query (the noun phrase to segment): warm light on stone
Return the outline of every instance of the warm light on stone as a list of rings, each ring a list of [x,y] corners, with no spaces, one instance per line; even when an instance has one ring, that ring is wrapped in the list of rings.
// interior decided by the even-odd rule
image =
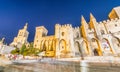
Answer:
[[[29,32],[27,31],[28,23],[26,23],[24,27],[24,28],[19,30],[18,33],[17,37],[15,37],[13,41],[10,45],[13,46],[17,46],[15,47],[21,48],[23,44],[27,44],[28,43],[27,39],[28,39]]]
[[[47,36],[48,30],[43,26],[36,27],[36,30],[34,40],[34,48],[37,48],[44,52],[44,55],[42,56],[53,57],[60,58],[77,57],[82,57],[82,58],[86,56],[109,56],[120,55],[120,19],[118,19],[119,17],[120,12],[120,7],[115,7],[117,8],[112,8],[114,9],[110,12],[109,17],[111,19],[105,20],[102,22],[97,22],[96,18],[90,12],[90,21],[88,22],[87,23],[85,19],[82,15],[81,18],[81,25],[82,26],[73,28],[72,25],[73,24],[66,24],[62,25],[58,24],[55,25],[55,34],[50,36]],[[19,46],[20,44],[20,48],[24,43],[27,43],[27,40],[29,32],[27,30],[27,24],[26,24],[23,29],[19,30],[18,35],[18,36],[14,38],[13,42],[10,44],[14,46]]]

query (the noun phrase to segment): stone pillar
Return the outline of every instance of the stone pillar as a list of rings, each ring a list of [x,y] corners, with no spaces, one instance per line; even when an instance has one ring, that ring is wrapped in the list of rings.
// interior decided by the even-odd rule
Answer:
[[[56,55],[55,53],[56,58],[60,58],[60,52],[59,47],[60,49],[59,40],[60,39],[56,39],[56,52],[55,50]]]
[[[100,41],[98,41],[98,43],[99,51],[98,51],[100,56],[104,55],[104,50],[103,49]]]
[[[90,45],[90,42],[87,41],[88,51],[88,55],[91,56],[93,55],[92,49]]]
[[[112,48],[112,52],[115,56],[116,54],[116,52],[112,43],[111,39],[108,39],[110,46],[111,50]]]

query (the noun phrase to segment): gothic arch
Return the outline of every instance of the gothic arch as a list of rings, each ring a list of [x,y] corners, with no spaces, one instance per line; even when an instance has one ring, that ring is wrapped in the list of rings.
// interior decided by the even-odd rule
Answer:
[[[46,51],[49,51],[49,40],[46,40],[45,43],[46,47]]]
[[[54,38],[52,41],[52,50],[55,50],[56,46],[56,40]]]
[[[52,51],[52,40],[50,38],[48,41],[48,51]]]
[[[90,53],[87,42],[85,39],[83,39],[80,45],[81,45],[82,49],[84,49],[86,54],[88,55]]]
[[[91,40],[91,44],[92,50],[94,55],[97,56],[99,55],[99,50],[100,52],[98,40],[96,38],[92,38]]]
[[[79,41],[75,41],[75,55],[77,56],[81,56],[82,58],[83,52],[82,54],[82,49],[80,45],[80,42]]]
[[[42,48],[43,46],[43,51],[47,51],[48,49],[48,41],[46,40],[44,42],[43,40],[43,45]]]
[[[66,51],[66,41],[63,39],[62,38],[59,42],[59,49],[61,53],[65,53]]]
[[[40,50],[43,50],[43,47],[44,41],[43,39],[40,43]]]
[[[119,38],[115,37],[112,37],[112,43],[113,45],[116,50],[119,49],[120,49],[120,42]]]
[[[102,40],[102,46],[104,53],[104,55],[112,55],[113,54],[111,46],[108,39],[104,38]]]

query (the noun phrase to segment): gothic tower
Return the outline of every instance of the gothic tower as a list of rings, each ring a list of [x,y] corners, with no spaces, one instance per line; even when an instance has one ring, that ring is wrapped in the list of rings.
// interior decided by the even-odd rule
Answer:
[[[55,38],[57,39],[56,44],[56,53],[57,55],[55,56],[64,57],[70,57],[74,54],[72,54],[74,50],[73,41],[73,29],[71,25],[69,24],[62,25],[56,24],[55,29]]]
[[[38,26],[40,27],[36,27],[36,31],[34,39],[34,46],[33,44],[34,48],[40,48],[40,44],[42,37],[46,36],[48,32],[46,28],[43,26]]]
[[[26,23],[24,27],[24,28],[19,30],[18,33],[17,37],[15,37],[13,41],[10,45],[13,46],[17,46],[15,47],[21,48],[23,44],[27,44],[28,43],[27,39],[28,39],[29,32],[27,31],[28,23]]]

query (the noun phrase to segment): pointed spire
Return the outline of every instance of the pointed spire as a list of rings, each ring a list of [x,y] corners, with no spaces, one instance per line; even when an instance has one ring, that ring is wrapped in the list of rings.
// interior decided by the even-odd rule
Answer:
[[[95,20],[96,22],[96,18],[92,15],[94,14],[90,13],[90,21],[91,21]]]
[[[28,26],[28,23],[26,22],[25,26]]]
[[[83,16],[82,14],[81,19],[81,23],[82,25],[87,24],[87,23],[84,17]]]
[[[27,21],[24,27],[24,29],[27,29],[28,25]]]
[[[5,38],[3,37],[1,41],[2,41],[2,44],[4,42]]]

